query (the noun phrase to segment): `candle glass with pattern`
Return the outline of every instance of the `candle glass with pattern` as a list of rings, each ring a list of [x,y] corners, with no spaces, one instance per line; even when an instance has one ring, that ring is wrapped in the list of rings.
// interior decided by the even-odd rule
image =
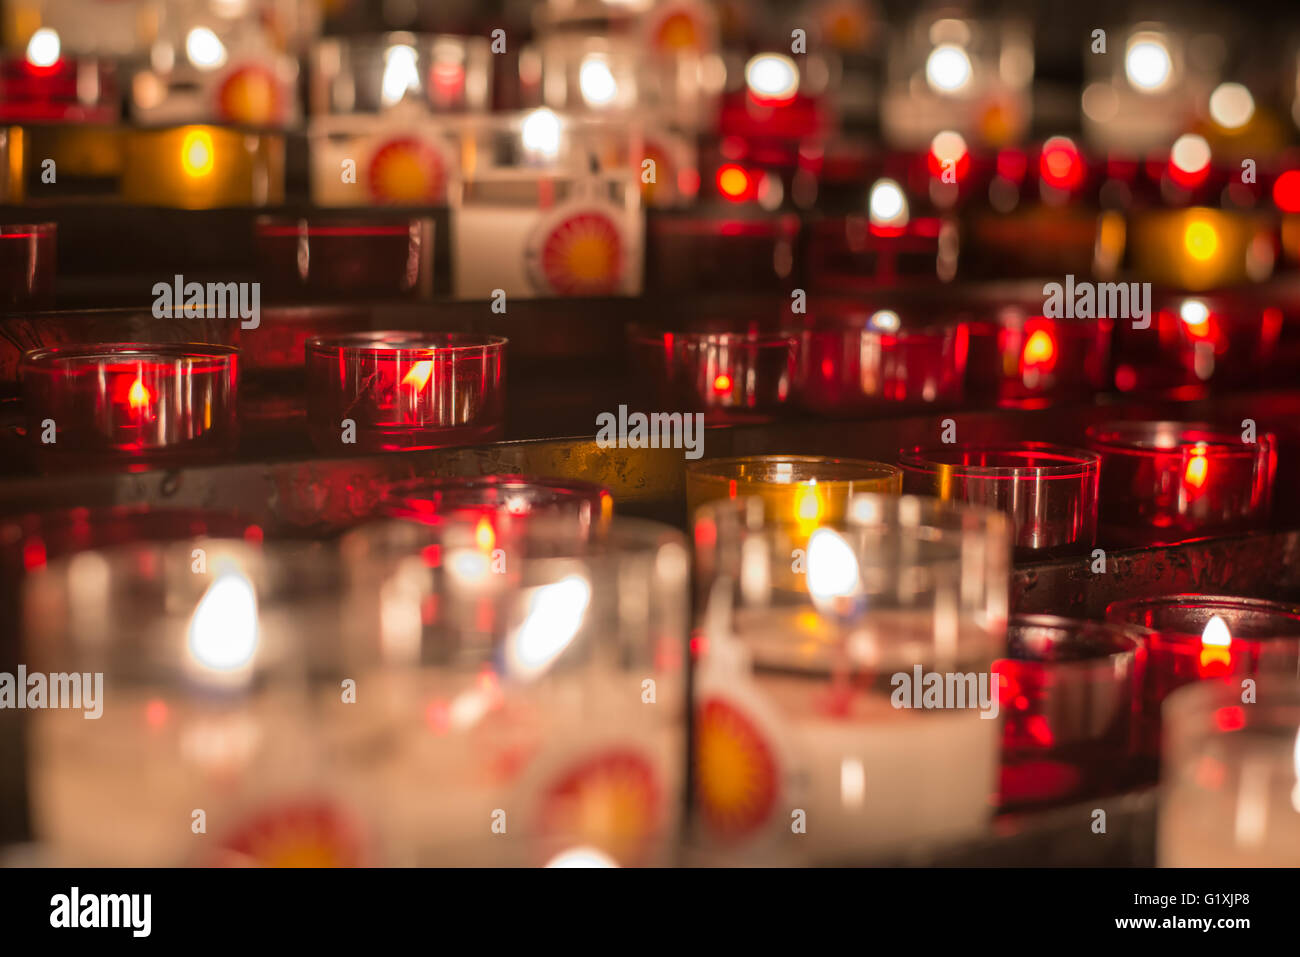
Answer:
[[[848,863],[881,859],[979,835],[987,825],[996,784],[998,742],[997,697],[990,665],[1004,651],[1011,530],[1005,516],[926,499],[865,494],[852,496],[842,521],[819,525],[804,540],[759,497],[716,503],[698,509],[693,526],[704,616],[698,640],[700,655],[694,689],[696,839],[723,861]]]
[[[24,582],[24,643],[28,707],[46,675],[63,674],[69,680],[47,683],[45,707],[29,712],[30,788],[34,838],[55,863],[71,866],[342,866],[372,863],[370,824],[354,790],[356,757],[327,749],[319,729],[331,721],[349,724],[347,699],[329,666],[339,651],[342,594],[337,558],[313,546],[264,547],[237,540],[197,539],[177,544],[140,543],[74,554],[51,562]]]
[[[451,516],[440,522],[390,521],[348,532],[341,546],[353,579],[348,589],[350,633],[365,637],[350,646],[359,690],[358,721],[344,731],[361,746],[370,739],[390,742],[371,766],[383,803],[383,846],[400,863],[447,866],[665,864],[674,857],[685,769],[685,671],[689,557],[682,534],[657,523],[621,518],[599,527],[575,522],[571,515],[542,515],[491,530],[481,518]]]

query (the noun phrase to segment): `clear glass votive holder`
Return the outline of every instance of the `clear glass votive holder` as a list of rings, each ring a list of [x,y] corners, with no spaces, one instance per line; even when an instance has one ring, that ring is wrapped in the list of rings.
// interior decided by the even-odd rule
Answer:
[[[538,516],[566,516],[584,529],[607,524],[613,515],[613,497],[604,486],[579,480],[518,475],[487,475],[443,479],[420,477],[390,485],[381,500],[380,507],[388,516],[420,522],[475,521],[482,537],[495,539],[500,527],[533,520]]]
[[[1163,421],[1127,421],[1091,425],[1086,432],[1088,446],[1102,455],[1099,500],[1099,539],[1102,545],[1132,546],[1173,543],[1187,539],[1244,532],[1268,517],[1277,462],[1276,436],[1260,432],[1247,442],[1245,432],[1206,424]]]
[[[1150,631],[1145,642],[1146,657],[1140,698],[1139,749],[1148,764],[1148,773],[1159,752],[1162,704],[1174,690],[1186,684],[1215,679],[1239,688],[1241,679],[1262,674],[1300,674],[1300,606],[1258,599],[1215,595],[1181,594],[1122,600],[1107,606],[1106,620],[1140,626]]]
[[[858,863],[895,857],[978,835],[987,825],[996,788],[999,727],[993,661],[1004,653],[1011,529],[1004,515],[926,499],[864,494],[852,497],[843,520],[818,526],[804,539],[759,498],[714,503],[698,509],[694,529],[702,621],[694,643],[698,657],[694,686],[694,838],[722,863]]]
[[[383,740],[368,769],[381,799],[381,843],[392,862],[420,866],[650,865],[672,863],[678,843],[686,768],[685,677],[690,558],[681,532],[654,522],[617,518],[604,527],[583,526],[567,516],[539,516],[488,539],[477,521],[381,522],[346,534],[340,548],[350,575],[348,666],[358,681],[358,718],[349,731],[358,749]]]
[[[491,441],[501,434],[505,402],[505,337],[461,333],[401,332],[360,332],[311,338],[306,345],[309,432],[318,451],[343,453],[415,450]]]
[[[1095,540],[1100,462],[1096,453],[1038,442],[1026,442],[1003,445],[914,447],[899,453],[905,492],[991,508],[1007,513],[1014,524],[1013,540],[1018,561],[1045,559],[1090,548]]]
[[[326,728],[351,722],[344,687],[324,665],[339,654],[342,592],[336,558],[311,546],[271,549],[239,540],[195,539],[180,544],[141,543],[80,553],[54,561],[25,580],[23,661],[30,674],[68,674],[82,698],[28,712],[30,805],[34,840],[61,866],[344,866],[376,863],[365,808],[354,801],[362,756],[328,751]]]
[[[1169,697],[1164,708],[1165,734],[1157,825],[1157,864],[1162,867],[1300,867],[1300,681],[1293,676],[1261,678],[1248,702],[1239,686],[1208,682],[1180,689]]]
[[[29,442],[42,468],[79,467],[109,467],[136,470],[217,459],[235,452],[238,444],[238,349],[210,344],[112,343],[44,348],[26,352],[22,362],[23,398]]]
[[[1143,657],[1143,630],[1124,624],[1074,620],[1051,615],[1013,616],[1008,627],[1006,658],[996,661],[1003,726],[999,806],[1003,811],[1037,808],[1122,790],[1133,770],[1134,723]]]

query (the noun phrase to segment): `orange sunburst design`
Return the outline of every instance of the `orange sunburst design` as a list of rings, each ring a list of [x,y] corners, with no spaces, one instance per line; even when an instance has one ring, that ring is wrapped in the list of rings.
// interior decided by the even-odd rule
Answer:
[[[409,203],[436,203],[441,201],[445,186],[444,164],[438,151],[425,142],[414,138],[400,138],[385,143],[375,153],[369,165],[369,184],[372,197],[380,202]]]
[[[593,846],[605,852],[620,864],[634,864],[641,861],[660,826],[663,798],[657,772],[649,760],[638,751],[610,748],[566,769],[544,793],[540,818],[543,832],[571,844]]]
[[[265,125],[280,120],[281,100],[278,82],[273,74],[261,65],[248,65],[233,70],[222,83],[217,93],[217,110],[222,119],[227,122],[254,125]]]
[[[307,799],[269,807],[244,820],[222,843],[222,857],[230,862],[270,868],[323,868],[360,866],[363,862],[362,840],[359,829],[352,820],[334,805],[322,800]]]
[[[550,230],[541,244],[540,263],[544,278],[554,292],[564,295],[602,295],[614,292],[620,284],[623,268],[623,244],[618,228],[608,216],[598,211],[587,211],[572,215]]]
[[[716,696],[701,701],[696,718],[696,798],[704,821],[710,832],[722,840],[736,840],[752,834],[767,822],[775,804],[778,791],[778,768],[771,748],[751,719],[729,702]]]

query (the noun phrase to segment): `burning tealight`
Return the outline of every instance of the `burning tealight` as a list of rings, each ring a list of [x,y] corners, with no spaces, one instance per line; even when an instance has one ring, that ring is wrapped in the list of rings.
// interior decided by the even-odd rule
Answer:
[[[1160,741],[1160,707],[1171,692],[1185,684],[1214,679],[1240,691],[1244,678],[1273,674],[1296,674],[1300,663],[1300,608],[1286,604],[1230,596],[1174,595],[1114,602],[1106,610],[1107,620],[1136,625],[1148,630],[1140,712],[1139,744],[1147,760],[1154,760]]]
[[[1164,706],[1165,742],[1162,752],[1161,793],[1158,819],[1157,860],[1162,867],[1241,868],[1245,867],[1300,867],[1300,682],[1294,676],[1261,678],[1249,696],[1234,684],[1205,683],[1180,689],[1169,697]]]
[[[996,786],[998,698],[990,663],[1002,650],[1006,623],[1008,529],[1003,516],[916,498],[865,494],[852,497],[842,518],[818,523],[801,537],[797,526],[756,498],[710,504],[696,511],[694,531],[705,602],[703,648],[695,685],[696,778],[695,813],[703,840],[756,863],[859,861],[976,836],[985,826]]]
[[[24,403],[30,443],[43,466],[51,468],[73,463],[83,467],[108,465],[136,469],[215,458],[233,452],[238,442],[237,394],[238,350],[226,346],[155,344],[106,344],[47,348],[26,353],[23,368]]]
[[[1089,447],[1102,455],[1099,540],[1104,544],[1138,545],[1171,543],[1187,539],[1246,530],[1269,514],[1276,466],[1276,439],[1271,433],[1255,434],[1194,423],[1158,422],[1117,422],[1091,426],[1087,431]]]
[[[1155,92],[1164,88],[1169,81],[1172,71],[1172,63],[1168,49],[1162,38],[1152,33],[1135,34],[1130,40],[1125,55],[1125,71],[1130,83],[1137,89],[1143,92]]]
[[[933,49],[926,61],[925,72],[927,81],[934,91],[945,93],[955,93],[964,89],[970,82],[972,74],[972,66],[969,56],[963,48],[955,44],[941,44]]]
[[[791,58],[780,54],[766,53],[753,56],[745,66],[745,78],[751,94],[757,102],[765,104],[778,104],[788,102],[794,98],[799,86],[799,70]]]
[[[455,333],[377,332],[316,337],[306,345],[309,429],[314,443],[322,452],[391,451],[430,448],[486,441],[499,434],[505,411],[505,338]]]

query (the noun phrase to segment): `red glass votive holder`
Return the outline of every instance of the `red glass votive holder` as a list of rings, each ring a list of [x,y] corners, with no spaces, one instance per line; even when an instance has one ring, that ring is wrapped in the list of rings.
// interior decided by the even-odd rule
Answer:
[[[1203,680],[1239,681],[1244,677],[1267,673],[1295,675],[1300,664],[1300,606],[1251,598],[1188,594],[1116,601],[1106,608],[1106,620],[1141,626],[1151,633],[1145,638],[1146,660],[1140,696],[1138,744],[1150,774],[1159,755],[1162,703],[1171,692],[1186,684]]]
[[[963,394],[968,351],[968,327],[965,321],[938,322],[928,319],[914,320],[901,315],[901,309],[875,308],[855,303],[833,305],[810,317],[799,334],[799,364],[796,379],[797,402],[805,409],[821,414],[849,416],[893,406],[959,402]]]
[[[1192,538],[1243,532],[1268,516],[1277,461],[1276,438],[1270,433],[1258,433],[1253,443],[1244,441],[1242,432],[1204,424],[1155,421],[1104,423],[1087,429],[1088,446],[1102,455],[1099,515],[1099,538],[1102,544],[1125,546],[1168,544]]]
[[[17,225],[0,225],[0,311],[31,308],[36,309],[48,308],[53,304],[56,263],[57,224],[45,223]]]
[[[309,433],[319,451],[340,453],[418,450],[489,441],[501,434],[505,402],[505,337],[460,333],[394,332],[366,332],[313,338],[306,345]]]
[[[264,294],[269,301],[360,299],[408,299],[426,297],[432,293],[433,220],[422,217],[312,220],[283,217],[263,217],[255,224],[255,244]]]
[[[1004,810],[1017,810],[1065,802],[1086,796],[1111,793],[1124,788],[1133,771],[1134,715],[1142,669],[1142,629],[1122,624],[1074,620],[1051,615],[1028,615],[1013,617],[1008,626],[1007,657],[992,664],[998,679],[999,706],[1004,720],[999,805]]]
[[[655,408],[667,411],[702,411],[711,423],[748,423],[768,421],[784,410],[792,394],[797,364],[798,337],[786,332],[749,329],[738,323],[713,322],[674,332],[635,328],[631,334],[636,366],[647,379]]]
[[[1175,398],[1197,398],[1212,384],[1238,384],[1255,381],[1276,365],[1283,323],[1281,311],[1245,293],[1186,294],[1165,293],[1151,305],[1150,329],[1134,329],[1130,321],[1120,319],[1116,333],[1115,387],[1122,392],[1147,391],[1167,392]]]
[[[562,516],[584,529],[606,525],[613,514],[613,498],[606,488],[598,484],[564,478],[531,477],[520,475],[490,475],[475,477],[438,479],[417,478],[391,485],[381,501],[381,510],[392,517],[433,524],[449,521],[479,521],[480,537],[496,539],[500,533],[536,515]]]
[[[999,308],[991,319],[971,322],[967,382],[972,394],[994,397],[1001,406],[1029,408],[1045,406],[1053,402],[1085,399],[1108,387],[1110,348],[1113,325],[1111,319],[1073,320],[1047,318],[1020,307],[1010,306]]]
[[[657,209],[647,217],[645,286],[648,291],[671,292],[714,292],[725,289],[749,292],[786,290],[795,271],[796,246],[800,227],[797,216],[782,215],[759,218],[738,214],[692,212],[688,214]]]
[[[1025,442],[1005,445],[916,447],[900,452],[904,492],[997,509],[1012,517],[1015,558],[1020,561],[1046,559],[1092,547],[1095,539],[1100,461],[1097,453],[1036,442]]]
[[[104,465],[137,470],[215,459],[233,453],[238,446],[239,424],[237,413],[238,349],[210,344],[123,343],[54,347],[27,352],[21,369],[28,438],[43,467]]]
[[[807,261],[810,280],[817,287],[845,290],[891,285],[902,280],[951,278],[957,267],[955,243],[940,244],[940,235],[944,225],[938,217],[924,217],[911,220],[900,226],[882,226],[872,223],[868,215],[853,215],[826,219],[809,226]]]

